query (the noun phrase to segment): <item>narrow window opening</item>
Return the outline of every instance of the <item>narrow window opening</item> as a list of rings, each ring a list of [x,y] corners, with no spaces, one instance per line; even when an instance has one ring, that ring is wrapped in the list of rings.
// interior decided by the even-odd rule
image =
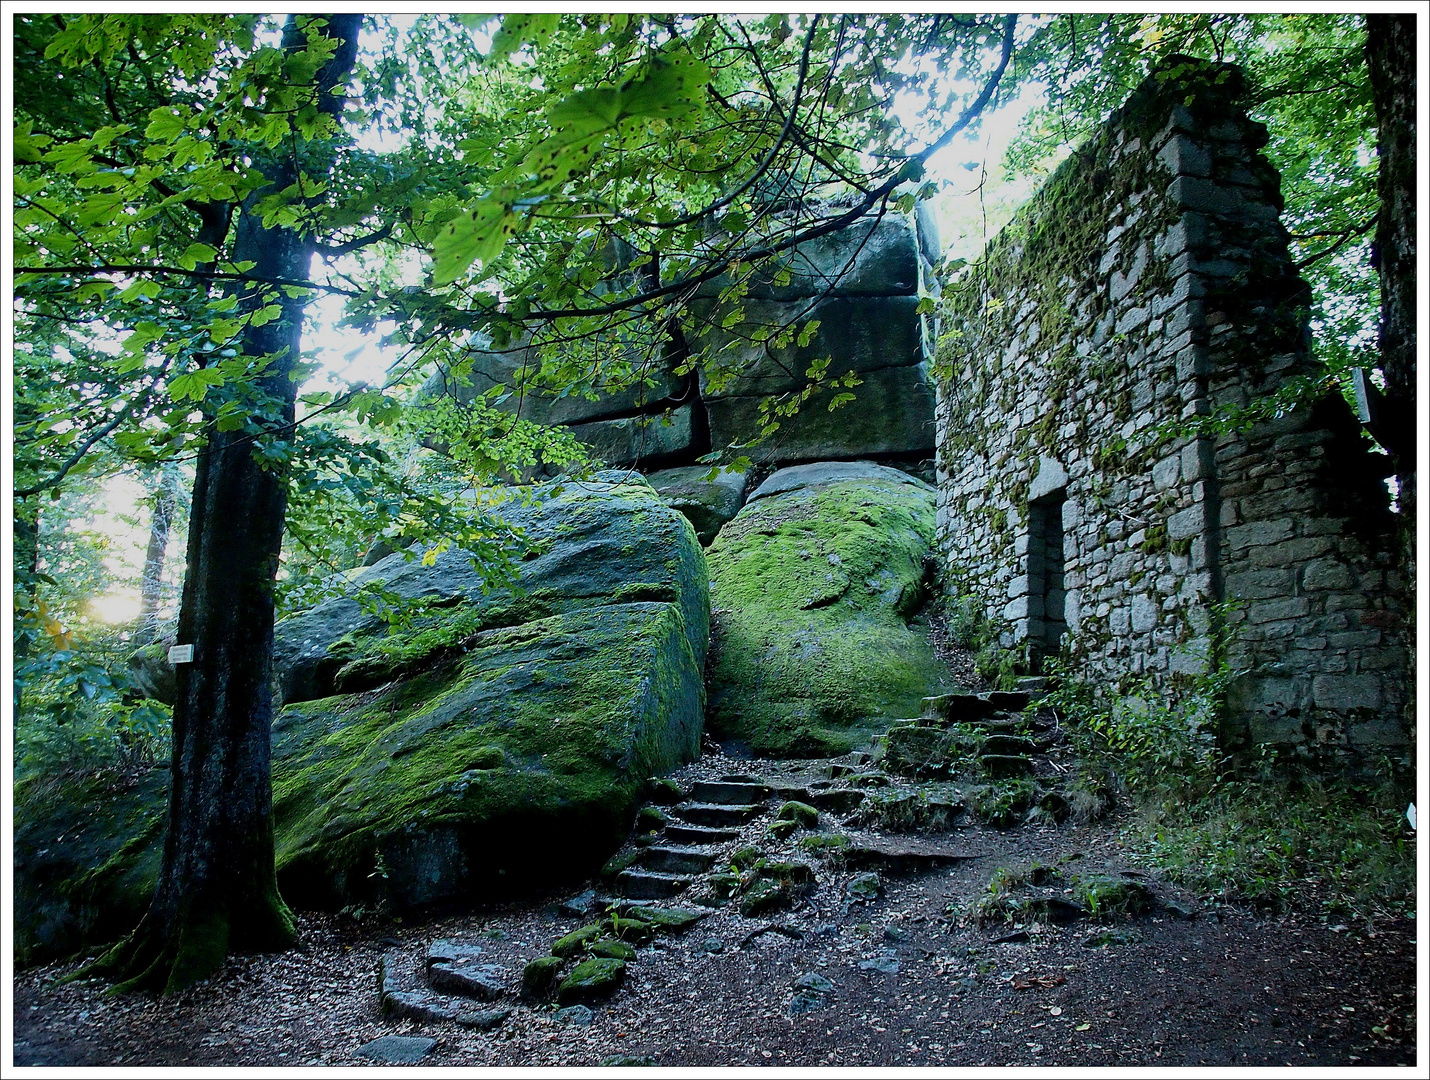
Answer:
[[[1061,648],[1061,640],[1066,631],[1065,557],[1062,512],[1066,494],[1065,489],[1059,489],[1029,502],[1028,574],[1029,578],[1029,637],[1036,651],[1043,656],[1056,655]]]

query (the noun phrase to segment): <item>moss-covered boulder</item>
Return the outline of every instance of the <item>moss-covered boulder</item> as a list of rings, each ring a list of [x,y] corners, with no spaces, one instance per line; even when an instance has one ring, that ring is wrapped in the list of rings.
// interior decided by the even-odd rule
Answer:
[[[927,630],[916,618],[926,599],[925,562],[934,538],[934,490],[899,470],[859,462],[835,462],[781,470],[765,481],[738,515],[723,528],[708,552],[717,646],[710,665],[708,722],[715,735],[763,756],[841,755],[888,727],[891,719],[917,715],[921,698],[948,684],[948,672],[934,656]]]
[[[642,601],[673,603],[679,607],[696,660],[703,664],[708,635],[707,578],[703,555],[685,519],[664,506],[652,488],[636,473],[609,469],[592,479],[493,491],[482,508],[518,533],[523,549],[512,585],[487,591],[469,552],[453,548],[436,555],[431,565],[397,553],[358,573],[362,583],[380,582],[384,590],[404,600],[424,601],[432,610],[402,636],[390,637],[386,621],[351,598],[336,598],[280,621],[275,628],[274,657],[284,702],[294,702],[379,686],[425,662],[439,649],[460,649],[473,635],[491,629],[523,625],[549,616],[582,611],[596,605]]]
[[[557,987],[557,1001],[563,1005],[604,999],[614,993],[624,981],[626,973],[626,963],[622,959],[594,957],[581,962]]]
[[[112,940],[137,927],[151,900],[158,873],[168,795],[169,770],[156,768],[135,776],[108,772],[28,779],[14,786],[14,959],[21,966],[44,962],[91,944]]]
[[[389,560],[389,571],[412,595],[456,596],[442,616],[401,637],[385,637],[354,613],[302,622],[309,685],[343,679],[343,668],[359,664],[371,689],[289,704],[275,720],[272,745],[275,838],[280,887],[287,902],[302,908],[384,904],[398,911],[581,878],[599,867],[626,835],[650,778],[668,772],[698,755],[703,719],[703,665],[708,638],[708,587],[703,556],[689,523],[641,483],[584,485],[513,508],[537,549],[521,573],[528,589],[484,597],[459,585],[466,558],[439,557],[426,587],[416,578],[421,564]],[[162,839],[168,776],[162,768],[114,792],[97,778],[26,783],[16,793],[16,890],[26,909],[17,926],[17,954],[28,963],[68,952],[135,926],[150,898]],[[316,663],[333,652],[341,625],[343,666]]]

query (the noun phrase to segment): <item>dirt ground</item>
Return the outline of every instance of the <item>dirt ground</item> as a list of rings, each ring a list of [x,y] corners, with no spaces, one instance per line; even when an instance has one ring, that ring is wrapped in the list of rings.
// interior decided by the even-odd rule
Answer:
[[[940,838],[971,858],[912,876],[883,875],[883,893],[872,900],[850,898],[852,872],[826,865],[815,888],[791,911],[747,920],[732,906],[716,910],[690,931],[643,945],[623,987],[584,1028],[559,1022],[551,1005],[526,1005],[507,995],[511,1016],[489,1034],[451,1024],[385,1020],[379,1015],[378,966],[381,955],[397,949],[415,971],[434,939],[480,941],[486,961],[503,966],[514,986],[526,961],[546,953],[552,940],[588,921],[557,906],[575,891],[428,920],[361,924],[330,915],[301,916],[302,951],[232,958],[219,975],[175,1000],[108,996],[99,982],[56,983],[78,965],[62,964],[21,972],[15,978],[14,1064],[62,1066],[272,1066],[369,1064],[354,1051],[383,1034],[421,1034],[437,1040],[422,1066],[598,1065],[619,1054],[667,1067],[731,1065],[799,1066],[986,1065],[1414,1066],[1415,1056],[1416,931],[1410,922],[1348,927],[1293,913],[1276,918],[1204,905],[1135,864],[1119,844],[1116,819],[1090,825],[1028,826],[1002,830],[972,824]],[[1166,907],[1113,925],[1115,943],[1088,945],[1104,927],[1081,920],[1069,926],[981,923],[971,914],[995,870],[1061,862],[1081,870],[1140,873],[1159,898],[1191,910],[1193,918],[1174,917]],[[813,972],[834,985],[813,1010],[791,1015],[792,983]],[[716,774],[733,762],[704,760],[689,769],[692,779]]]

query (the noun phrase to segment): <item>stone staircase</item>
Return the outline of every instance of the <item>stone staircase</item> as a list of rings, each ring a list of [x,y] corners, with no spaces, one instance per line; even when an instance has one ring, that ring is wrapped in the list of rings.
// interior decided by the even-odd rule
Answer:
[[[732,907],[731,915],[750,920],[799,905],[799,899],[833,873],[848,873],[877,882],[876,870],[896,874],[921,872],[969,857],[934,841],[869,834],[847,836],[823,831],[827,815],[845,829],[873,790],[891,782],[866,753],[855,753],[792,777],[773,767],[770,775],[731,774],[681,787],[668,780],[651,781],[652,804],[640,810],[632,842],[607,864],[596,887],[560,904],[558,911],[584,919],[586,924],[555,939],[547,956],[500,963],[484,942],[437,941],[418,964],[396,950],[383,956],[378,988],[384,1017],[419,1022],[450,1022],[487,1032],[501,1026],[518,1000],[531,1004],[555,1001],[558,1021],[589,1024],[591,1009],[622,986],[627,966],[638,961],[637,947],[656,937],[682,934],[719,908]],[[799,832],[838,843],[807,845],[789,842]],[[799,934],[780,923],[757,927],[746,938],[771,930]],[[663,902],[689,893],[684,906]]]
[[[882,765],[892,772],[916,778],[946,777],[972,760],[989,779],[1014,779],[1033,775],[1036,755],[1046,749],[1046,722],[1024,712],[1043,687],[1030,685],[1026,689],[980,693],[952,693],[924,699],[921,717],[895,721],[886,734],[875,739],[875,752]],[[1040,680],[1024,680],[1032,685]]]
[[[641,849],[634,863],[616,873],[611,885],[616,894],[627,899],[667,899],[686,891],[699,876],[713,870],[721,853],[739,837],[741,828],[763,813],[773,790],[761,782],[741,778],[696,782],[688,792],[686,800],[669,809],[674,819],[661,827],[659,839]]]
[[[383,1015],[391,1019],[407,1019],[419,1022],[451,1022],[480,1030],[492,1030],[500,1026],[511,1013],[511,1007],[492,1006],[507,994],[505,968],[482,961],[483,947],[475,943],[462,943],[443,940],[433,943],[424,959],[420,976],[411,970],[405,956],[394,950],[383,955],[379,973],[379,996]]]

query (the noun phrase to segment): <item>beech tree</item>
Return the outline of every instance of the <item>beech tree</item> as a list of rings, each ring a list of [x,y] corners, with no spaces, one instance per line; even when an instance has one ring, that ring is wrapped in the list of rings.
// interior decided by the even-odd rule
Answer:
[[[202,275],[227,246],[233,270],[210,278],[244,278],[211,300],[201,291],[186,308],[206,302],[230,315],[229,371],[242,371],[226,400],[184,391],[183,386],[222,386],[228,373],[203,363],[173,380],[171,396],[204,398],[179,638],[193,646],[192,662],[180,666],[174,718],[169,821],[156,895],[142,925],[95,966],[129,985],[176,990],[210,973],[231,949],[273,948],[291,944],[294,924],[276,889],[268,748],[273,706],[270,684],[274,578],[282,539],[286,494],[285,458],[292,434],[306,280],[318,238],[302,213],[317,204],[333,164],[345,83],[354,65],[361,15],[290,16],[277,46],[260,49],[245,64],[249,76],[268,75],[268,81],[225,89],[234,99],[268,92],[267,132],[254,125],[226,132],[222,90],[195,116],[173,103],[151,110],[145,152],[131,164],[107,151],[129,131],[107,65],[127,52],[142,78],[155,72],[140,50],[162,55],[168,33],[179,32],[179,48],[211,63],[218,50],[212,31],[251,35],[252,26],[233,20],[126,27],[100,20],[77,20],[54,36],[45,57],[83,58],[100,69],[114,123],[73,142],[29,129],[27,153],[40,159],[81,146],[76,183],[112,192],[157,160],[182,175],[184,164],[204,156],[194,134],[212,122],[212,136],[247,142],[202,190],[180,193],[166,169],[144,177],[165,203],[180,202],[197,218],[196,238],[179,261]],[[46,210],[42,180],[22,195],[38,210]],[[180,72],[191,79],[214,80],[206,67],[195,61]],[[140,277],[134,295],[158,296],[162,287]],[[122,179],[103,179],[99,161],[108,160]],[[134,334],[156,340],[164,329],[141,327]],[[82,227],[74,229],[79,245],[94,250]],[[110,226],[122,236],[130,226],[121,218]],[[210,319],[203,332],[213,342],[217,330]],[[155,231],[152,247],[169,247]],[[209,87],[200,84],[188,107]]]

